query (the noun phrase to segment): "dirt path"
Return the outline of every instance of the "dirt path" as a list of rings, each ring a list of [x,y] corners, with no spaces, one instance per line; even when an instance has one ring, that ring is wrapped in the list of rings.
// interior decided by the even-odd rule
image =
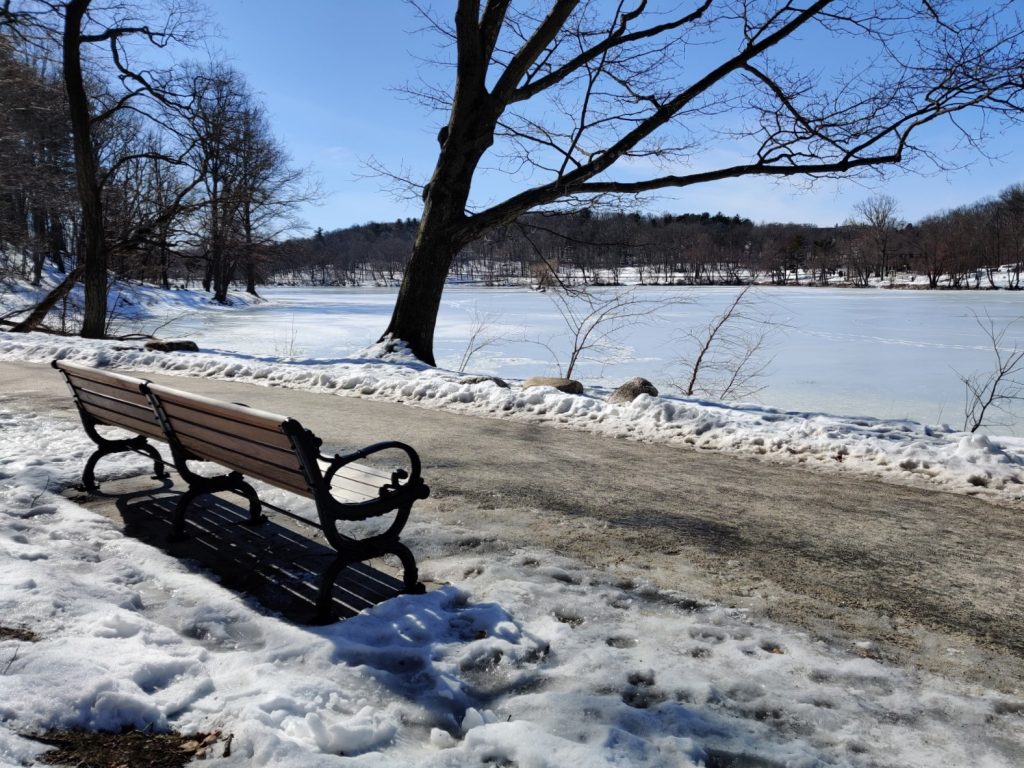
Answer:
[[[795,625],[876,658],[912,665],[1010,693],[1022,693],[1024,676],[1024,511],[963,496],[892,485],[854,475],[834,474],[677,446],[643,444],[548,427],[434,411],[381,402],[218,381],[143,374],[149,379],[297,417],[337,449],[389,438],[408,441],[421,453],[433,494],[419,515],[478,529],[484,546],[499,552],[522,545],[538,546],[683,593],[749,609],[756,615]],[[0,405],[75,418],[66,390],[54,371],[40,365],[0,363]]]

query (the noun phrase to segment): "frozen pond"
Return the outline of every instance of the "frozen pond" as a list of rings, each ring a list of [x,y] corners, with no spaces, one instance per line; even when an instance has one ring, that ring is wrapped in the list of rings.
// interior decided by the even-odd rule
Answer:
[[[968,373],[991,368],[993,358],[988,339],[975,320],[975,314],[989,316],[1000,326],[1024,315],[1024,294],[1008,292],[899,291],[803,288],[757,288],[756,314],[778,323],[771,335],[771,364],[760,382],[763,391],[747,399],[785,409],[962,425],[964,397],[957,371]],[[195,337],[202,346],[251,354],[339,359],[375,341],[387,324],[395,297],[394,289],[264,288],[262,294],[271,302],[242,310],[195,312],[174,323],[173,333]],[[557,373],[556,354],[564,364],[569,348],[566,327],[550,295],[516,288],[448,287],[436,331],[435,349],[439,366],[458,369],[475,317],[485,316],[490,324],[484,335],[501,335],[502,340],[477,352],[466,370],[513,378]],[[705,325],[734,298],[736,288],[639,288],[639,297],[668,300],[649,321],[623,330],[617,339],[620,347],[579,363],[573,376],[586,384],[616,385],[638,374],[651,380],[665,393],[673,392],[671,382],[683,376],[680,359],[688,353],[685,332]],[[1024,418],[991,432],[1024,435]],[[1006,347],[1021,343],[1022,322],[1005,336]]]

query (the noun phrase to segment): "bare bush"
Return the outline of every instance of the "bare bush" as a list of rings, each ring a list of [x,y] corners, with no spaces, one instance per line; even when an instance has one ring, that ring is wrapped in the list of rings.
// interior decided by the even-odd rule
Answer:
[[[721,400],[739,399],[752,396],[764,389],[763,378],[772,360],[769,354],[771,339],[783,325],[765,316],[761,304],[749,285],[738,292],[728,306],[705,326],[687,331],[681,340],[688,350],[675,361],[682,367],[683,374],[672,382],[673,386],[685,396],[700,396]]]
[[[475,304],[470,311],[471,325],[467,343],[460,360],[457,370],[460,374],[465,372],[475,354],[488,347],[507,339],[507,334],[496,330],[496,326],[500,318],[490,313],[480,311]]]
[[[579,289],[549,291],[549,295],[562,319],[571,344],[563,376],[571,378],[577,363],[587,358],[605,361],[619,349],[617,338],[625,329],[647,321],[659,310],[673,303],[679,303],[681,299],[649,299],[638,296],[637,291],[631,288],[614,290],[606,294]],[[556,360],[561,375],[564,371],[551,342],[537,342],[546,348]]]
[[[966,374],[956,372],[965,387],[965,397],[963,429],[973,433],[985,427],[1004,426],[1007,422],[992,420],[998,413],[1012,421],[1014,411],[1024,399],[1024,350],[1015,343],[1011,346],[1006,346],[1006,334],[1023,318],[1018,318],[1001,326],[987,313],[983,316],[975,314],[975,320],[986,336],[992,352],[992,366],[989,370]]]

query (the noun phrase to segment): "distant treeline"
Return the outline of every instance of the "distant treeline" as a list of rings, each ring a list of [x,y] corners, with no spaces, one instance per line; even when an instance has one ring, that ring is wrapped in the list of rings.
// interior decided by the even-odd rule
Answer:
[[[782,285],[800,283],[865,286],[874,281],[920,276],[919,285],[932,288],[1019,287],[1024,257],[1024,185],[1016,185],[988,200],[929,217],[911,225],[896,216],[897,202],[886,195],[866,199],[846,223],[832,227],[792,224],[756,224],[746,218],[716,214],[651,215],[639,213],[598,213],[588,210],[556,214],[530,214],[508,226],[493,231],[463,250],[452,266],[451,278],[494,285],[525,282],[543,283],[557,279],[594,284],[621,282],[624,269],[634,270],[640,281],[649,284],[739,284],[756,281]],[[371,223],[284,242],[265,265],[266,279],[275,282],[298,282],[326,285],[389,284],[399,280],[416,234],[417,220],[405,219],[390,223]],[[994,273],[1001,266],[1007,266],[998,282]]]

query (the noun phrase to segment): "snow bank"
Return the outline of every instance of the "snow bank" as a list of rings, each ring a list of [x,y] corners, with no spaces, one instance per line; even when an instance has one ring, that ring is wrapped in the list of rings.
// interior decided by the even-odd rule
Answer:
[[[851,419],[810,412],[788,412],[753,404],[725,404],[680,397],[642,395],[629,404],[606,404],[607,390],[588,396],[567,395],[546,387],[525,390],[515,381],[509,389],[450,371],[432,368],[416,360],[400,344],[378,344],[342,359],[281,360],[277,357],[222,353],[170,354],[146,351],[134,344],[63,338],[44,334],[0,334],[0,359],[45,362],[60,357],[103,367],[222,379],[395,401],[411,405],[543,423],[616,437],[680,444],[719,451],[762,455],[774,460],[918,484],[1010,503],[1024,499],[1024,438],[979,436],[902,420]]]
[[[153,325],[173,321],[175,314],[183,314],[200,309],[213,311],[244,307],[262,303],[262,299],[247,293],[235,292],[230,294],[227,303],[223,305],[212,301],[209,292],[179,288],[168,291],[150,284],[113,279],[107,298],[108,316],[112,334],[118,335],[138,330],[147,320],[151,331]],[[30,282],[20,278],[12,280],[0,293],[0,307],[4,313],[23,308],[26,312],[32,308],[67,276],[48,263],[44,266],[40,286],[32,286]],[[69,293],[65,310],[68,327],[80,327],[84,302],[84,286],[78,282]],[[60,304],[48,314],[48,325],[59,325]]]

